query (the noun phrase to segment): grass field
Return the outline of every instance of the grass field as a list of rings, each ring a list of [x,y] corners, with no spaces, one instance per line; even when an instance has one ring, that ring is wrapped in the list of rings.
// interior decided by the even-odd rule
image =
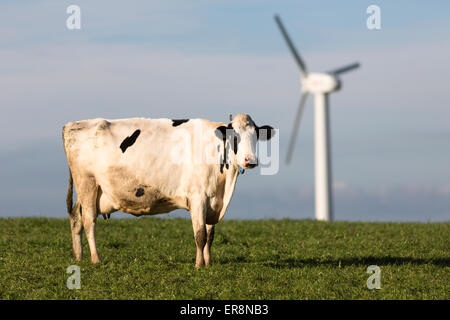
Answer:
[[[86,238],[83,242],[85,258],[77,264],[72,258],[70,227],[67,219],[22,218],[18,219],[0,219],[0,299],[450,299],[450,223],[356,223],[340,222],[328,223],[304,220],[223,221],[217,225],[212,252],[213,266],[199,270],[194,269],[195,248],[191,223],[184,219],[162,219],[152,218],[99,220],[97,231],[97,242],[103,265],[91,265]],[[381,290],[369,290],[366,286],[367,275],[366,270],[369,265],[378,265],[381,269]],[[81,290],[68,290],[66,268],[74,264],[81,267]]]

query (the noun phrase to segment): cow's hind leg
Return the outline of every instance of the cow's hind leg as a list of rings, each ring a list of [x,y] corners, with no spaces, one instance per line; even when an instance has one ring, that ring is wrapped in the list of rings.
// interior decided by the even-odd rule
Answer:
[[[202,267],[205,263],[203,254],[204,248],[206,244],[207,235],[206,228],[206,212],[205,205],[204,201],[196,201],[192,204],[191,211],[191,216],[193,227],[195,241],[197,250],[196,255],[196,260],[195,267],[198,268]]]
[[[81,214],[81,204],[78,199],[74,207],[73,206],[73,177],[70,169],[69,171],[69,179],[68,190],[66,198],[67,210],[69,215],[69,219],[71,228],[74,256],[77,261],[80,261],[82,258],[82,230],[83,228]]]
[[[75,260],[80,261],[82,258],[82,229],[83,231],[81,204],[79,200],[78,200],[69,215],[72,237],[73,248]]]
[[[82,219],[83,225],[89,245],[91,254],[91,259],[92,263],[101,263],[96,246],[96,231],[97,209],[96,210],[97,191],[98,187],[97,186],[94,178],[90,177],[88,178],[84,178],[79,189],[79,197],[81,202],[82,210]]]
[[[214,237],[215,227],[215,225],[208,225],[210,224],[206,225],[206,230],[207,234],[206,239],[206,244],[203,250],[204,261],[206,266],[210,266],[211,264],[211,248]]]

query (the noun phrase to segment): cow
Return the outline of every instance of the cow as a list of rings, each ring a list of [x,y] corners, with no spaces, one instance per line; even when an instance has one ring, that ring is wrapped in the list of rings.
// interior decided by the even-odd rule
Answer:
[[[72,235],[74,257],[78,262],[82,257],[82,232],[84,228],[89,245],[92,263],[101,263],[96,246],[96,220],[99,214],[107,218],[115,211],[120,211],[137,216],[167,213],[177,209],[185,209],[190,212],[197,251],[195,264],[196,268],[211,265],[210,251],[214,235],[214,226],[223,218],[233,194],[238,174],[257,166],[258,160],[255,152],[257,140],[268,140],[276,133],[272,126],[258,127],[249,115],[238,114],[227,123],[210,121],[202,119],[162,119],[136,118],[109,120],[105,119],[93,119],[67,123],[62,130],[63,142],[69,168],[69,186],[66,200]],[[73,184],[77,193],[77,202],[73,206]]]

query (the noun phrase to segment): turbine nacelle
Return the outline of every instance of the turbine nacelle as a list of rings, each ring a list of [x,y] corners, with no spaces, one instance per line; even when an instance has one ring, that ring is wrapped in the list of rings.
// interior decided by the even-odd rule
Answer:
[[[335,76],[325,73],[310,73],[305,77],[301,76],[301,83],[303,92],[307,92],[315,94],[316,93],[328,93],[339,90],[341,86],[340,80]]]

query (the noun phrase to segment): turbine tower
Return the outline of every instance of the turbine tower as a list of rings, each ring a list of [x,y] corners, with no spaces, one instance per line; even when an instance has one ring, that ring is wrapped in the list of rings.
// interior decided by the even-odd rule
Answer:
[[[290,140],[286,163],[289,164],[291,160],[305,103],[309,92],[314,95],[315,113],[314,123],[315,141],[315,214],[317,220],[329,221],[333,220],[332,207],[332,195],[331,164],[329,122],[329,94],[341,88],[341,80],[337,77],[341,74],[359,67],[359,63],[355,63],[324,73],[308,73],[305,64],[293,44],[286,30],[283,25],[279,16],[275,15],[275,20],[300,70],[301,90],[301,97]]]

